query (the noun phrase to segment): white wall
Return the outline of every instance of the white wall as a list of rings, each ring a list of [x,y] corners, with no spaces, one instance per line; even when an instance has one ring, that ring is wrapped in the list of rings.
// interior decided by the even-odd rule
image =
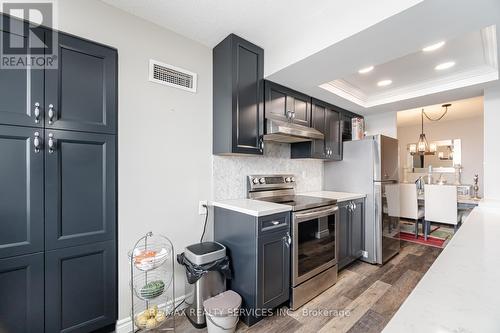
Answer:
[[[463,184],[473,184],[473,177],[475,173],[479,175],[480,196],[483,192],[483,144],[484,140],[483,133],[484,122],[482,116],[479,117],[460,119],[450,121],[442,120],[438,122],[424,123],[424,131],[429,142],[442,140],[455,139],[461,139],[462,147],[462,175],[461,179]],[[408,144],[417,142],[421,131],[420,125],[414,125],[397,128],[400,151],[400,168],[404,168],[407,156],[407,146]],[[412,181],[423,174],[410,174],[407,180]],[[454,174],[446,174],[448,182],[454,182],[455,177]],[[400,178],[403,179],[403,171],[400,170]]]
[[[247,185],[247,180],[246,176],[252,174],[265,174],[290,173],[296,176],[297,192],[318,191],[322,189],[323,175],[323,161],[312,159],[290,159],[290,145],[266,142],[265,147],[265,156],[213,156],[213,178],[214,200],[242,198],[246,197]]]
[[[365,130],[367,133],[367,135],[372,135],[381,134],[395,138],[397,138],[397,112],[388,112],[384,113],[369,115],[365,115]]]
[[[186,246],[199,240],[202,229],[203,216],[198,215],[198,201],[209,199],[211,192],[211,131],[212,61],[210,49],[179,35],[95,0],[60,0],[58,4],[60,30],[118,48],[119,70],[119,111],[118,134],[119,156],[118,173],[118,233],[119,319],[128,318],[130,309],[129,272],[127,252],[133,245],[135,240],[150,230],[166,235],[172,239],[178,253]],[[198,73],[198,93],[192,93],[148,82],[148,62],[150,57]],[[184,273],[179,265],[177,271],[177,296],[183,294]]]
[[[484,194],[486,199],[500,200],[500,83],[495,86],[485,89],[484,94],[484,169],[485,185]]]

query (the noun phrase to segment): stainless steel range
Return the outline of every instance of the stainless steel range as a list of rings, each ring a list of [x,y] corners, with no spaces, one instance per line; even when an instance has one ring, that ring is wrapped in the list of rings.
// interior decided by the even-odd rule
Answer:
[[[339,218],[336,200],[300,195],[295,195],[295,176],[288,174],[283,175],[248,175],[248,198],[288,205],[292,206],[291,224],[292,243],[291,282],[291,296],[290,307],[295,310],[336,283],[337,275],[337,247],[338,233],[337,222]]]

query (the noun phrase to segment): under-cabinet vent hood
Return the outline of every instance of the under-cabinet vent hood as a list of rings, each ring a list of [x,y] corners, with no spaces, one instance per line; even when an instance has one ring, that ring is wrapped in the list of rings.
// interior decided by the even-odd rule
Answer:
[[[324,140],[324,135],[316,129],[305,126],[300,125],[290,122],[272,119],[267,118],[266,121],[266,133],[268,133],[264,135],[264,141],[270,141],[286,143],[304,142],[318,139],[319,140]]]

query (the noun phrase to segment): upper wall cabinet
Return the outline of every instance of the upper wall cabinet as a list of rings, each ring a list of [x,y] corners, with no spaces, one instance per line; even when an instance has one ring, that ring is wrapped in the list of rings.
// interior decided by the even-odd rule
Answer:
[[[257,46],[235,35],[231,34],[227,37],[213,49],[213,154],[263,154],[263,146],[262,137],[264,133],[263,72],[264,50]]]
[[[43,109],[44,105],[44,73],[43,69],[24,68],[0,68],[0,124],[36,127],[43,127],[44,119]],[[4,44],[23,45],[28,45],[28,37],[20,35],[16,32],[30,31],[25,27],[26,23],[16,20],[11,21],[9,17],[0,14],[0,39]],[[33,29],[40,32],[36,36],[43,41],[44,37],[44,31],[40,29]],[[19,51],[19,54],[26,53],[27,49]],[[16,29],[16,24],[20,25]]]
[[[290,121],[297,124],[305,126],[311,126],[311,98],[308,96],[270,81],[265,81],[265,112],[266,118],[285,121]]]
[[[91,42],[62,33],[58,33],[58,43],[56,51],[58,62],[57,69],[46,69],[45,74],[45,124],[47,128],[92,132],[108,133],[112,134],[116,133],[117,95],[117,53],[114,49]]]
[[[292,144],[291,153],[291,158],[315,158],[329,160],[342,160],[342,154],[341,125],[340,121],[341,115],[341,110],[334,106],[316,99],[312,99],[312,121],[311,126],[324,134],[324,140],[316,140],[305,142],[296,143]]]

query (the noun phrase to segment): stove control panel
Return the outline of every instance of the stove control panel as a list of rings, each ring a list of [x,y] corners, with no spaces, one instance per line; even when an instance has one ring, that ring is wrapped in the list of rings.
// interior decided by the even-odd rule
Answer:
[[[268,190],[274,188],[278,189],[289,188],[295,188],[295,179],[294,175],[287,174],[285,175],[248,175],[248,190],[253,191],[261,189],[265,189]]]

